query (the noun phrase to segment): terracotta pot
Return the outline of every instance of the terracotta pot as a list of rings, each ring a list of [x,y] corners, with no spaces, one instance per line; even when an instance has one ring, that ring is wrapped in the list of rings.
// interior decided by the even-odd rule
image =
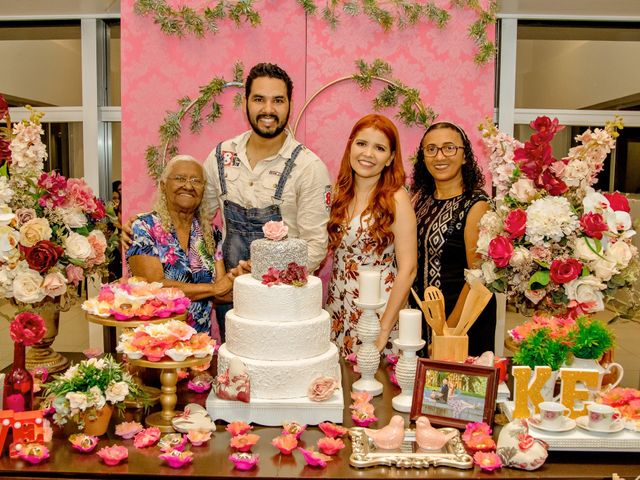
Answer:
[[[107,431],[114,407],[110,404],[106,404],[103,408],[97,411],[97,417],[92,419],[85,418],[84,425],[84,431],[85,435],[98,436],[104,435]]]

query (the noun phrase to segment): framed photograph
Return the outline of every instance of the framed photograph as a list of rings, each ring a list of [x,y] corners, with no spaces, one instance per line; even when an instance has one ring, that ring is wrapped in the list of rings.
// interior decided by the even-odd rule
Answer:
[[[497,378],[497,370],[493,367],[480,366],[451,362],[419,359],[416,374],[411,413],[411,419],[415,420],[421,416],[427,416],[433,425],[464,429],[468,422],[485,422],[491,426],[495,410],[498,383]]]

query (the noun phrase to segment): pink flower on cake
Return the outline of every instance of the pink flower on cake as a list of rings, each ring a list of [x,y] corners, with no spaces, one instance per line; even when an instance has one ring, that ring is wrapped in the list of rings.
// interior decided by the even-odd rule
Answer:
[[[298,445],[298,441],[295,435],[289,434],[285,434],[276,437],[272,440],[271,444],[279,450],[283,454],[288,455],[292,453],[292,451],[296,449]]]
[[[327,400],[333,396],[333,394],[339,385],[336,379],[332,377],[325,377],[321,376],[313,380],[308,390],[308,396],[312,401],[319,402]]]
[[[277,241],[284,239],[288,233],[288,227],[286,227],[282,221],[268,221],[262,228],[264,234],[266,239]]]

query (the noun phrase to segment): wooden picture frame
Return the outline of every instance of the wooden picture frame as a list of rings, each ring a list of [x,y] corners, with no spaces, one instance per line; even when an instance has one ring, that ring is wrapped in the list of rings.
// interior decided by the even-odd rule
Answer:
[[[433,425],[464,429],[468,422],[485,422],[491,426],[495,411],[498,382],[498,370],[494,367],[480,366],[453,362],[419,359],[416,374],[411,412],[411,420],[415,420],[421,416],[427,416]]]

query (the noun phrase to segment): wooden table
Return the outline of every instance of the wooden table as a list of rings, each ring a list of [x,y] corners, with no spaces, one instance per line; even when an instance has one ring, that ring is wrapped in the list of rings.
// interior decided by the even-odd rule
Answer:
[[[217,431],[210,442],[201,447],[193,447],[194,459],[192,464],[184,468],[175,470],[167,466],[158,458],[160,448],[135,449],[132,440],[121,440],[113,434],[113,426],[122,420],[117,418],[112,424],[108,434],[102,437],[97,448],[118,443],[129,447],[129,462],[113,467],[108,467],[101,463],[95,454],[81,454],[73,450],[64,436],[56,435],[50,446],[51,456],[48,461],[40,465],[31,466],[20,460],[10,460],[6,453],[0,460],[0,479],[9,478],[38,479],[51,478],[98,479],[143,478],[160,478],[178,476],[201,478],[255,477],[268,479],[323,478],[375,478],[414,479],[512,478],[516,479],[535,478],[558,479],[611,479],[613,472],[629,480],[640,476],[640,461],[637,454],[630,453],[564,452],[551,452],[546,464],[536,471],[530,472],[506,468],[494,473],[482,473],[476,468],[469,470],[460,470],[446,467],[430,468],[422,470],[403,470],[392,467],[377,467],[365,469],[355,469],[349,465],[350,441],[345,439],[347,446],[325,469],[307,467],[299,451],[288,456],[280,455],[270,441],[281,432],[278,428],[255,427],[253,432],[262,437],[252,451],[261,455],[257,469],[247,472],[236,471],[227,457],[232,453],[228,445],[230,437],[223,425],[219,425]],[[383,394],[374,400],[375,412],[379,419],[378,426],[386,424],[392,415],[397,414],[391,407],[391,399],[400,391],[391,385],[384,370],[380,369],[375,377],[384,384]],[[194,402],[204,405],[207,394],[196,394],[185,389],[185,381],[179,384],[179,405]],[[314,446],[322,434],[317,428],[309,428],[302,436],[303,446]],[[350,385],[355,377],[350,368],[343,365],[344,386]],[[352,427],[349,412],[345,410],[344,426]],[[349,391],[345,389],[345,405],[350,405]],[[137,412],[129,412],[127,416],[135,416]]]

